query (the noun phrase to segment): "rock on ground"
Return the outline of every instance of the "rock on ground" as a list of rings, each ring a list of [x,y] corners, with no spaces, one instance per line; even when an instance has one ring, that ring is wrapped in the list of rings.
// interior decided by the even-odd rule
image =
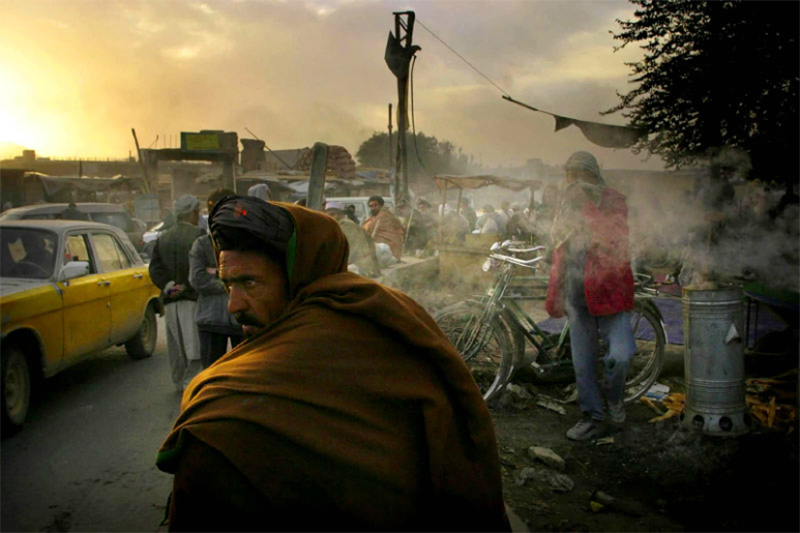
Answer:
[[[564,471],[566,467],[564,459],[562,458],[552,450],[548,448],[536,446],[531,446],[528,450],[529,456],[544,463],[546,465],[557,470]]]

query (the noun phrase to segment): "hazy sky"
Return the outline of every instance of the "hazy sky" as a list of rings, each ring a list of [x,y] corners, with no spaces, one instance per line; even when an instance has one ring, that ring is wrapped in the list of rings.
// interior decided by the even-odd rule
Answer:
[[[616,90],[627,91],[629,69],[623,62],[639,59],[641,52],[636,46],[614,54],[611,31],[619,30],[615,18],[632,19],[634,6],[624,1],[381,1],[375,0],[203,1],[30,1],[0,0],[0,142],[11,142],[35,149],[43,156],[126,157],[134,147],[130,129],[135,126],[141,145],[161,147],[165,136],[203,129],[224,129],[248,138],[247,126],[273,149],[305,147],[319,141],[346,146],[354,155],[360,143],[376,131],[386,131],[389,102],[396,103],[396,80],[383,62],[387,35],[393,28],[393,11],[413,9],[420,21],[515,98],[549,111],[574,118],[624,124],[620,116],[601,117],[597,112],[617,104]],[[527,111],[501,99],[502,94],[417,24],[413,40],[420,46],[414,74],[414,99],[417,131],[451,141],[487,164],[519,165],[534,156],[559,165],[576,149],[593,150],[604,168],[661,168],[661,160],[591,145],[574,126],[555,134],[552,116]]]

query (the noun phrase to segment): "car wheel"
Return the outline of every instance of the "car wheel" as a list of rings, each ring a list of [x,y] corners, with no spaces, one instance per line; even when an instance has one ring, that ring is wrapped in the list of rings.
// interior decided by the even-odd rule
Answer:
[[[157,323],[154,309],[152,305],[148,305],[140,328],[134,336],[125,343],[125,349],[130,357],[137,360],[150,357],[154,352],[157,339]]]
[[[15,346],[3,348],[2,361],[2,421],[3,429],[9,432],[15,432],[21,428],[26,418],[30,403],[31,393],[31,382],[30,371],[27,360],[21,350]]]

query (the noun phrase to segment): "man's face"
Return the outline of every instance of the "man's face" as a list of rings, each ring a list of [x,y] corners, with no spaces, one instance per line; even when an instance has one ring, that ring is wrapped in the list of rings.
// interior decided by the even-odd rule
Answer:
[[[289,304],[288,293],[288,281],[282,267],[263,254],[252,251],[231,251],[221,251],[220,258],[219,275],[229,294],[228,310],[242,326],[245,336],[251,336],[279,317]]]
[[[379,212],[381,208],[380,204],[377,200],[373,200],[368,203],[368,204],[370,211],[371,216],[376,216]]]
[[[567,181],[570,184],[577,181],[582,181],[591,184],[595,183],[595,175],[591,172],[585,169],[582,168],[578,169],[569,169],[566,171]]]

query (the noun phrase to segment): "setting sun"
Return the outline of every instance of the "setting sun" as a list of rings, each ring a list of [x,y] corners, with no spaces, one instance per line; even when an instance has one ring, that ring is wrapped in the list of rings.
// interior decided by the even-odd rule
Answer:
[[[28,107],[25,92],[19,79],[11,74],[11,70],[4,65],[0,69],[0,102],[3,102],[3,106],[0,110],[0,142],[14,143],[25,146],[42,146],[49,145],[49,148],[55,148],[50,142],[48,131],[52,131],[47,125],[38,120]]]

